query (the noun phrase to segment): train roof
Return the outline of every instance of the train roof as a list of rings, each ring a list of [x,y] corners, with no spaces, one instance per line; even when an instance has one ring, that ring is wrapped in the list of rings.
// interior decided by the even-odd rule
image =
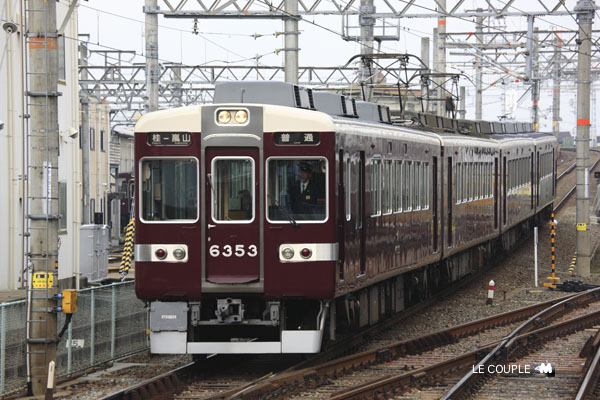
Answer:
[[[243,108],[251,106],[262,106],[264,123],[263,127],[264,131],[282,131],[295,132],[306,131],[333,132],[334,126],[332,118],[327,114],[304,109],[287,107],[283,106],[245,103],[227,104],[227,108]],[[190,132],[201,132],[201,108],[207,106],[189,106],[152,112],[145,115],[136,123],[135,132],[171,132],[175,131]]]
[[[326,132],[334,131],[337,127],[349,133],[354,131],[353,126],[362,129],[369,127],[372,135],[393,138],[407,137],[424,142],[433,141],[456,145],[462,143],[470,145],[477,143],[482,146],[497,146],[539,144],[553,141],[555,136],[533,131],[532,123],[453,119],[427,113],[407,112],[393,117],[388,106],[375,103],[359,101],[346,96],[324,91],[315,91],[285,82],[263,81],[234,81],[216,84],[213,107],[222,104],[229,108],[259,106],[263,108],[264,123],[263,130],[268,131],[283,131],[296,132],[308,130]],[[136,125],[135,132],[157,132],[176,131],[199,132],[201,125],[201,106],[189,106],[149,113],[143,116]]]
[[[419,131],[405,127],[376,123],[369,121],[354,120],[346,118],[336,117],[332,117],[334,124],[339,131],[349,134],[365,134],[365,129],[369,130],[369,134],[375,137],[379,137],[402,140],[402,139],[425,143],[440,144],[440,136],[434,133]]]

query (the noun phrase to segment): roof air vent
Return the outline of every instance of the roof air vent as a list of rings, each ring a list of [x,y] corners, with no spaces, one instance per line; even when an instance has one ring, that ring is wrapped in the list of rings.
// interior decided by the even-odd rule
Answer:
[[[314,104],[311,100],[311,94],[308,89],[284,82],[264,81],[237,81],[235,82],[226,82],[215,84],[215,90],[214,103],[243,103],[268,104],[309,109],[314,109]]]

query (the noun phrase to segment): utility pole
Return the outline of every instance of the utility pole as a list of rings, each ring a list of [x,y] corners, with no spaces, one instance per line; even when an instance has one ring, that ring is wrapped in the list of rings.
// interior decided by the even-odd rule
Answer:
[[[446,11],[446,0],[437,0],[440,10],[437,11],[444,14],[444,16],[438,16],[437,25],[438,41],[435,50],[438,53],[437,58],[436,72],[442,73],[446,72],[446,19],[445,15]],[[437,104],[437,114],[444,117],[445,111],[445,81],[446,77],[441,77],[438,81],[439,94]]]
[[[481,14],[483,13],[483,9],[479,8],[475,11],[477,12],[476,22],[476,37],[478,45],[477,52],[478,56],[476,58],[476,101],[475,120],[482,120],[482,79],[483,75],[482,62],[482,52],[481,48],[483,44],[483,26],[484,18]]]
[[[433,89],[430,94],[430,99],[433,95],[433,102],[429,102],[428,106],[432,109],[427,111],[432,113],[437,114],[438,106],[438,99],[441,95],[439,88],[437,85],[438,81],[437,79],[433,79],[434,84]],[[433,72],[438,72],[436,69],[438,65],[438,59],[439,53],[437,49],[439,45],[439,41],[438,28],[433,28],[433,49],[432,60]]]
[[[558,138],[558,133],[560,129],[560,84],[561,72],[560,68],[561,62],[561,52],[562,42],[559,37],[557,32],[555,32],[554,45],[554,52],[553,75],[553,105],[552,109],[553,113],[553,131],[554,135]]]
[[[84,85],[80,94],[81,112],[81,131],[82,171],[82,191],[83,203],[82,212],[83,212],[82,225],[90,224],[90,142],[90,128],[89,119],[90,115],[89,110],[89,97],[87,94],[87,85]],[[87,66],[87,42],[81,40],[80,45],[80,65]],[[80,75],[83,80],[87,80],[87,70],[84,69]]]
[[[56,1],[31,0],[27,3],[27,20],[29,28],[27,35],[29,66],[27,74],[28,82],[27,100],[30,117],[28,169],[29,190],[28,199],[28,220],[29,248],[26,257],[33,273],[57,274],[58,263],[58,225],[59,221],[58,198],[58,83]],[[55,311],[56,303],[55,297],[57,282],[51,288],[47,278],[44,287],[33,289],[32,280],[30,275],[28,299],[28,329],[27,342],[29,362],[28,383],[30,392],[36,396],[46,393],[48,366],[51,361],[56,361],[57,316]]]
[[[149,112],[158,110],[158,85],[160,76],[160,72],[158,58],[158,13],[159,9],[157,5],[157,0],[145,0],[145,5],[143,9],[145,16],[146,75],[147,110]]]
[[[465,119],[466,117],[466,90],[465,86],[460,86],[460,108],[458,111],[461,119]]]
[[[425,68],[427,68],[427,72],[431,72],[430,65],[430,42],[428,37],[421,37],[421,59],[423,63]],[[426,92],[428,95],[428,84],[429,86],[428,80],[421,79],[421,99],[422,97],[424,111],[427,112],[429,107],[428,103],[429,103],[426,99]]]
[[[576,150],[576,170],[577,178],[576,201],[576,215],[577,229],[576,233],[577,247],[577,272],[579,276],[590,277],[590,235],[588,230],[589,220],[589,151],[590,125],[590,76],[591,54],[591,30],[594,17],[595,4],[593,0],[578,0],[574,10],[577,16],[579,26],[578,45],[578,70],[577,93],[577,127]]]
[[[540,84],[538,67],[539,65],[539,49],[537,44],[538,42],[538,28],[536,28],[532,31],[534,32],[530,42],[528,37],[528,44],[531,43],[532,49],[532,53],[530,57],[532,61],[530,77],[532,88],[531,98],[532,100],[532,121],[534,126],[534,130],[537,131],[539,124],[539,100]],[[528,22],[531,21],[531,26],[533,29],[533,16],[528,17]]]
[[[173,85],[173,90],[172,94],[174,102],[174,107],[181,107],[183,104],[183,98],[181,72],[181,68],[177,66],[178,67],[173,67],[172,75]]]
[[[299,33],[298,22],[298,0],[285,0],[285,11],[288,16],[285,20],[284,24],[285,32],[284,48],[285,54],[285,64],[284,68],[285,72],[285,82],[296,84],[298,84],[299,49],[299,42],[298,37]]]
[[[361,35],[360,39],[361,45],[361,54],[367,56],[373,54],[375,17],[371,16],[375,13],[375,7],[373,4],[373,0],[361,0],[359,22],[361,29]],[[363,58],[360,81],[364,84],[364,101],[371,101],[373,90],[372,84],[374,83],[373,76],[374,72],[371,67],[372,67],[371,59],[367,57],[368,58]]]

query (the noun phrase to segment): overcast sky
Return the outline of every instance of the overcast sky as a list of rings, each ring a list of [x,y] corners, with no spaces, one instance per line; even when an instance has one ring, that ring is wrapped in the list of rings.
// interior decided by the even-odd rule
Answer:
[[[283,31],[283,22],[279,20],[235,19],[199,19],[197,25],[198,34],[193,34],[194,22],[190,19],[169,19],[159,15],[159,57],[162,62],[175,62],[190,65],[214,64],[221,65],[226,63],[248,65],[283,65],[283,51],[276,55],[276,50],[284,47],[283,36],[276,34]],[[144,53],[144,25],[143,0],[91,0],[79,2],[79,22],[80,32],[89,34],[91,43],[99,45],[95,48],[133,50],[141,57]],[[301,34],[299,40],[300,53],[299,60],[300,66],[343,66],[349,58],[361,52],[359,43],[341,40],[342,21],[340,16],[304,16],[305,20],[299,23]],[[401,28],[400,40],[382,42],[382,52],[406,52],[419,55],[421,37],[431,37],[437,22],[434,18],[426,19],[403,19],[399,20]],[[576,29],[576,22],[570,15],[559,17],[540,17],[535,19],[535,26],[541,29]],[[500,90],[490,89],[484,92],[484,119],[495,119],[501,112]],[[551,82],[545,82],[540,101],[542,129],[551,130],[552,126],[551,115]],[[561,105],[565,128],[569,130],[574,120],[574,92],[564,90]],[[522,16],[486,22],[503,30],[527,30],[527,21]],[[448,18],[446,30],[456,32],[473,31],[475,25],[469,21],[473,18]],[[529,12],[542,10],[541,2],[531,0],[516,0],[508,11],[514,12],[523,11]],[[505,80],[509,95],[518,99],[528,87],[522,83],[514,83],[514,77]],[[435,7],[433,0],[418,0],[409,13],[430,13]],[[530,97],[528,93],[517,111],[516,117],[520,120],[529,120]],[[468,88],[467,103],[468,117],[473,118],[474,90],[471,83],[466,80],[460,83]],[[460,10],[472,10],[485,4],[484,0],[467,0]],[[447,66],[450,72],[464,71],[474,79],[473,70],[455,64]],[[564,7],[560,7],[559,11],[573,10],[576,0],[567,0]],[[484,88],[501,75],[484,75]],[[448,56],[449,61],[473,61],[468,57]],[[377,12],[388,12],[389,8],[376,0]],[[404,6],[405,0],[393,0],[389,2],[399,9]],[[543,0],[546,7],[553,8],[559,0]],[[198,9],[196,1],[188,1],[187,10]],[[502,7],[506,1],[492,0],[494,7]],[[447,0],[447,7],[451,8],[457,1]],[[159,0],[158,4],[163,10],[167,6]],[[352,30],[350,35],[359,35],[359,30]],[[357,26],[357,18],[350,23]],[[143,58],[137,58],[135,62],[142,62]],[[332,4],[332,0],[322,0]],[[361,5],[357,1],[353,7]]]

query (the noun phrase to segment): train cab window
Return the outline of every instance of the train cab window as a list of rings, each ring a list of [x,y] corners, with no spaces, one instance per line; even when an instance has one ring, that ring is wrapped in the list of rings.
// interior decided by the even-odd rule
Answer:
[[[234,222],[251,222],[254,218],[255,203],[254,186],[254,159],[247,157],[226,157],[228,158],[215,157],[213,160],[211,181],[212,189],[212,219],[217,222],[225,223]]]
[[[165,158],[163,159],[143,159],[141,163],[140,185],[141,189],[141,219],[145,222],[161,222],[184,221],[193,222],[198,219],[198,161],[194,158]]]
[[[301,159],[285,159],[269,158],[267,162],[267,200],[268,212],[267,219],[271,222],[324,222],[328,218],[327,201],[328,196],[327,189],[327,160],[323,158]]]

